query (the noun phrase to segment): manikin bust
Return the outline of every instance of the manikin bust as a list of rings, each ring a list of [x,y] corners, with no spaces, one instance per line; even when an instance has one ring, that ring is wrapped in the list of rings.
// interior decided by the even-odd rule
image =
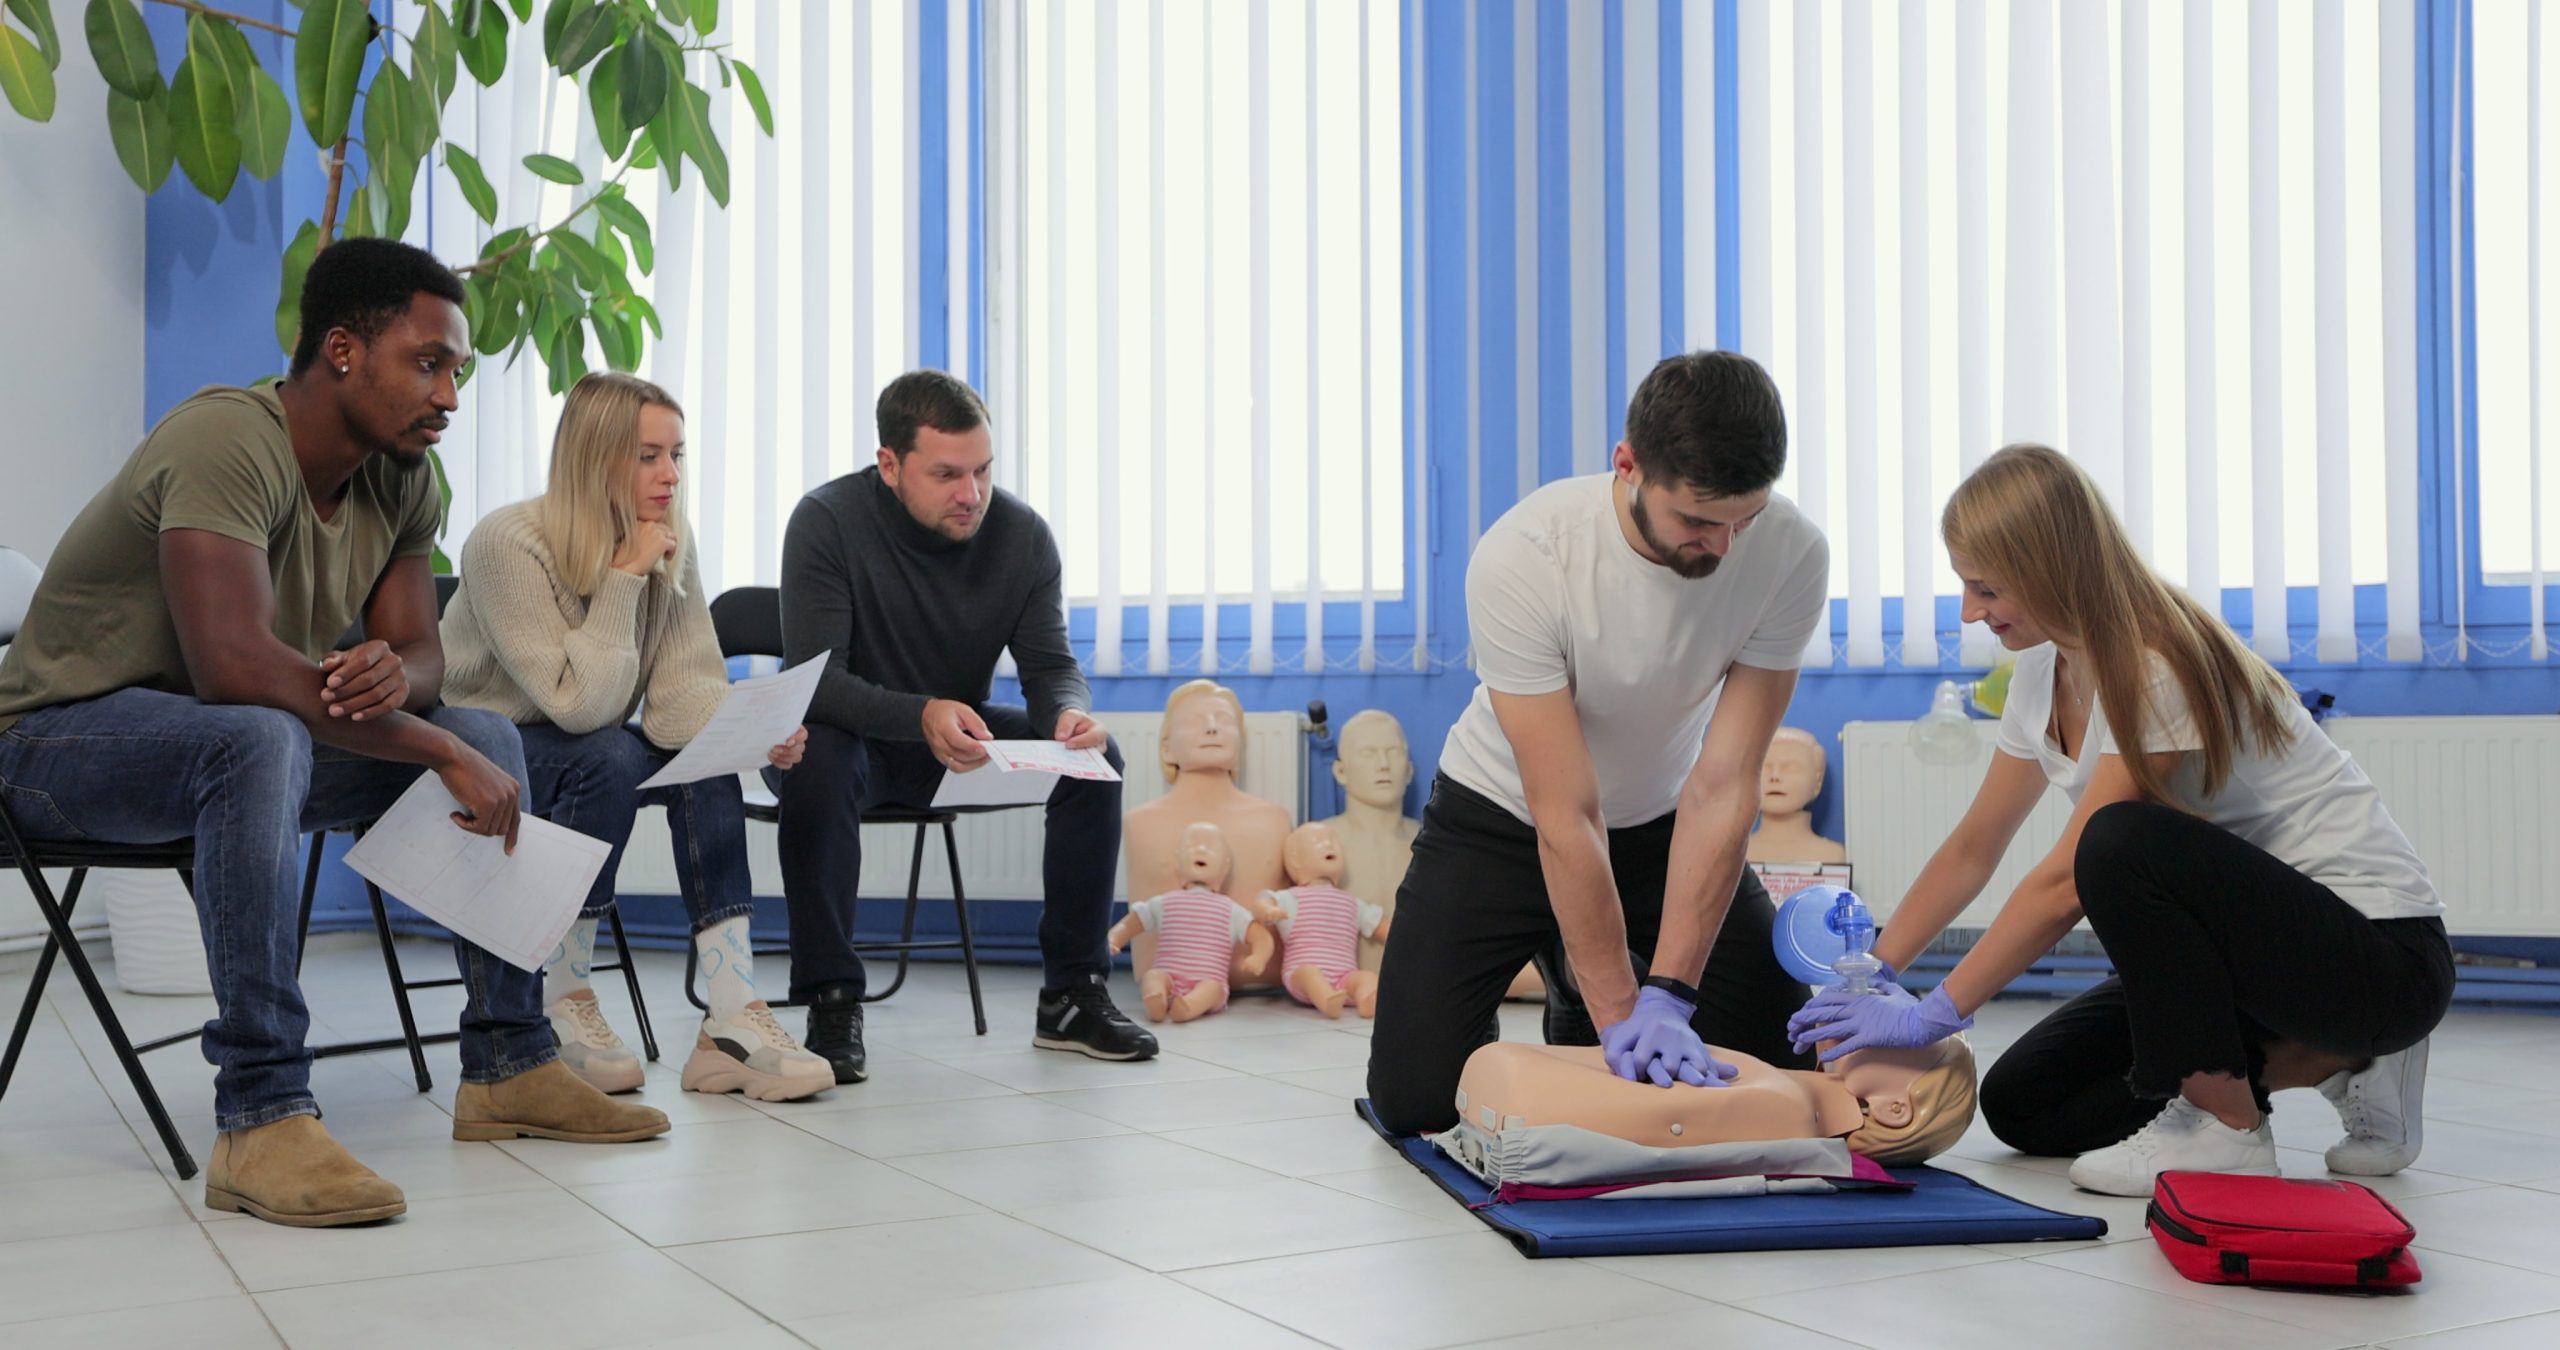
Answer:
[[[1199,821],[1217,826],[1231,851],[1230,894],[1255,895],[1287,885],[1280,854],[1291,825],[1289,811],[1239,788],[1245,747],[1243,711],[1235,692],[1204,678],[1177,687],[1168,698],[1159,741],[1160,768],[1169,787],[1163,795],[1126,812],[1123,836],[1129,897],[1156,896],[1180,886],[1174,862],[1183,830]],[[1257,962],[1253,955],[1240,956],[1228,983],[1240,989],[1278,986],[1276,944]],[[1133,963],[1142,974],[1153,965],[1154,943],[1143,934],[1133,944]]]
[[[1843,844],[1817,835],[1812,828],[1808,808],[1822,788],[1827,768],[1827,754],[1816,737],[1798,728],[1782,727],[1776,732],[1764,761],[1761,776],[1761,821],[1746,843],[1746,861],[1773,863],[1839,863],[1848,860]]]
[[[1139,980],[1145,1007],[1150,1020],[1184,1022],[1224,1009],[1229,995],[1228,970],[1245,948],[1267,963],[1274,938],[1224,891],[1232,872],[1232,856],[1220,827],[1208,822],[1196,822],[1184,828],[1173,858],[1177,887],[1131,906],[1131,911],[1108,931],[1108,945],[1115,954],[1142,933],[1155,935],[1158,958]]]
[[[1419,822],[1403,814],[1404,799],[1414,773],[1407,740],[1398,719],[1379,709],[1360,711],[1344,723],[1338,735],[1338,752],[1331,772],[1346,794],[1343,813],[1326,819],[1340,845],[1344,862],[1343,888],[1392,917],[1398,890],[1406,873]],[[1383,951],[1383,937],[1364,937],[1360,944],[1360,968],[1375,972]]]
[[[1347,1002],[1364,1018],[1374,1016],[1377,987],[1376,972],[1359,968],[1356,946],[1365,935],[1384,942],[1391,922],[1381,909],[1340,888],[1345,862],[1337,835],[1327,822],[1312,822],[1289,833],[1284,845],[1284,863],[1292,886],[1286,891],[1262,893],[1246,904],[1260,924],[1278,933],[1283,941],[1281,966],[1287,991],[1300,1002],[1318,1008],[1328,1019],[1339,1018]]]

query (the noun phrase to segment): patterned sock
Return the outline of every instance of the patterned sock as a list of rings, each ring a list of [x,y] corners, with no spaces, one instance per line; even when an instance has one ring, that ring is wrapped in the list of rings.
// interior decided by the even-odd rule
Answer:
[[[594,946],[599,920],[591,916],[574,921],[544,967],[544,997],[546,1006],[574,993],[589,990]]]
[[[753,958],[750,944],[748,916],[738,915],[719,921],[695,935],[699,963],[704,975],[706,999],[712,1020],[732,1023],[742,1016],[747,1005],[758,997],[753,984]]]

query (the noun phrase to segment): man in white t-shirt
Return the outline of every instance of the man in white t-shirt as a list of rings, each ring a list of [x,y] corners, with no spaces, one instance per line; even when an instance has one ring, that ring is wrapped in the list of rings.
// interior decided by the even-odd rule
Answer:
[[[1448,1127],[1464,1058],[1493,1035],[1497,1002],[1522,963],[1559,945],[1572,986],[1550,996],[1582,1002],[1616,1073],[1639,1082],[1719,1084],[1734,1072],[1709,1054],[1708,1041],[1788,1066],[1809,1063],[1787,1044],[1783,1024],[1806,993],[1777,966],[1768,938],[1773,907],[1742,861],[1762,760],[1790,700],[1801,655],[1827,603],[1827,541],[1790,502],[1770,492],[1785,463],[1786,425],[1778,391],[1757,364],[1735,353],[1699,352],[1662,360],[1637,389],[1608,474],[1556,481],[1525,498],[1485,532],[1469,564],[1468,608],[1479,686],[1449,737],[1399,898],[1383,967],[1369,1075],[1373,1110],[1399,1133]],[[1573,1021],[1549,1015],[1550,1040]]]

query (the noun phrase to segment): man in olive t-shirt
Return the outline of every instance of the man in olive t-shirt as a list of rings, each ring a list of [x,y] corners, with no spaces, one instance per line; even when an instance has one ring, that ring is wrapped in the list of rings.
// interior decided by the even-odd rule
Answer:
[[[429,768],[455,797],[460,829],[514,841],[524,773],[519,739],[504,717],[437,705],[442,663],[428,560],[440,507],[425,455],[457,404],[457,374],[470,355],[459,279],[428,254],[392,241],[356,238],[323,250],[307,275],[291,377],[272,389],[207,388],[169,413],[64,534],[0,669],[0,793],[21,830],[37,839],[142,844],[194,839],[194,888],[218,1010],[200,1044],[214,1066],[218,1139],[206,1172],[206,1204],[296,1226],[324,1226],[387,1218],[406,1209],[401,1191],[350,1157],[320,1126],[309,1083],[308,1016],[297,983],[300,834],[376,817]],[[536,975],[457,941],[468,1001],[460,1019],[463,1080],[454,1102],[457,1138],[632,1139],[665,1131],[662,1113],[612,1102],[559,1065]],[[360,616],[368,640],[334,651],[339,635]]]

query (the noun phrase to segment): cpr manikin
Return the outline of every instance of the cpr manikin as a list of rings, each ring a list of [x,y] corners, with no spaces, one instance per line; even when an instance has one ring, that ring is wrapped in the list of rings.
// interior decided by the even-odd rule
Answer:
[[[1283,807],[1247,793],[1238,786],[1244,759],[1244,727],[1242,707],[1233,691],[1203,678],[1177,687],[1168,698],[1159,743],[1160,767],[1168,787],[1163,795],[1126,812],[1123,839],[1129,897],[1156,896],[1180,887],[1175,860],[1186,828],[1203,821],[1221,830],[1231,851],[1233,870],[1227,884],[1230,894],[1255,895],[1287,885],[1280,853],[1291,819]],[[1226,983],[1239,989],[1277,986],[1277,943],[1262,943],[1236,959]],[[1132,944],[1134,966],[1143,974],[1155,960],[1153,937],[1141,933]]]
[[[1172,889],[1131,906],[1130,913],[1108,930],[1109,949],[1116,954],[1143,931],[1156,938],[1156,962],[1139,980],[1145,1008],[1150,1020],[1184,1022],[1224,1009],[1229,995],[1228,971],[1240,952],[1250,948],[1256,957],[1267,961],[1273,941],[1224,890],[1232,871],[1232,859],[1222,831],[1214,824],[1196,821],[1182,832],[1173,862],[1178,884]]]
[[[1818,739],[1802,729],[1783,727],[1776,732],[1764,761],[1761,777],[1760,824],[1747,839],[1745,856],[1748,861],[1771,863],[1837,863],[1847,861],[1842,843],[1819,836],[1812,828],[1808,808],[1822,788],[1827,768],[1827,754]]]
[[[1377,975],[1358,966],[1357,945],[1364,935],[1384,940],[1391,920],[1379,908],[1340,888],[1344,867],[1342,846],[1330,824],[1316,821],[1291,832],[1284,841],[1283,860],[1291,885],[1287,890],[1262,893],[1246,904],[1259,922],[1277,932],[1282,940],[1281,966],[1286,990],[1298,1001],[1320,1009],[1327,1018],[1339,1018],[1347,1002],[1364,1018],[1375,1015]]]
[[[1396,717],[1375,708],[1353,715],[1340,728],[1332,774],[1345,793],[1344,811],[1321,822],[1331,827],[1344,857],[1340,886],[1392,918],[1398,890],[1407,871],[1419,822],[1402,812],[1414,771],[1406,736]],[[1360,942],[1360,968],[1371,971],[1378,969],[1383,949],[1383,937]]]

